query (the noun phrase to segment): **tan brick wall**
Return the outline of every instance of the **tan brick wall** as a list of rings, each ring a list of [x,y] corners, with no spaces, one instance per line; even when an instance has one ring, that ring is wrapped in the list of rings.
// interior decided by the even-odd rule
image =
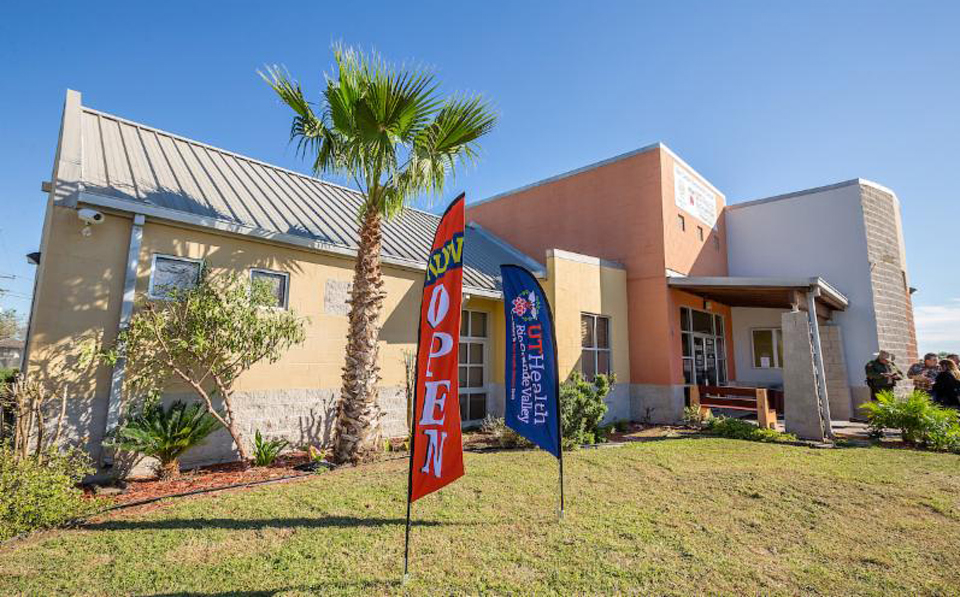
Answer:
[[[841,334],[841,328],[837,325],[819,325],[824,364],[827,389],[830,404],[831,418],[835,420],[846,420],[850,418],[852,413],[850,388],[848,381]]]
[[[861,200],[864,217],[869,262],[879,347],[894,354],[898,364],[903,370],[918,358],[912,309],[907,286],[906,265],[903,261],[903,250],[899,228],[899,206],[894,196],[868,185],[861,185]]]

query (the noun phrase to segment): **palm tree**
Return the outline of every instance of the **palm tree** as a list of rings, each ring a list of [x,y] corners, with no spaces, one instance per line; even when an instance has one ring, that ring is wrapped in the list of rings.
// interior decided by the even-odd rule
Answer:
[[[275,66],[260,74],[294,113],[290,134],[302,155],[311,154],[314,175],[333,174],[351,178],[364,198],[358,214],[359,242],[350,303],[349,326],[340,400],[335,424],[332,456],[336,462],[358,462],[366,459],[379,450],[378,361],[378,339],[383,299],[381,261],[382,221],[397,216],[414,197],[442,194],[446,181],[460,163],[477,159],[478,139],[493,129],[497,117],[481,97],[454,96],[441,98],[434,76],[427,71],[393,67],[377,56],[337,45],[333,47],[337,73],[326,78],[326,85],[316,106],[306,100],[299,83]]]

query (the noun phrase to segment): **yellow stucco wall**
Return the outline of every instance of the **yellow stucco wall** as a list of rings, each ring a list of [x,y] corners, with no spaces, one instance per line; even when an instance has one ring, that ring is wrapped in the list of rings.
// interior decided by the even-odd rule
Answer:
[[[554,250],[547,253],[547,268],[548,278],[544,286],[553,308],[557,339],[559,368],[562,381],[573,371],[578,369],[581,356],[581,313],[589,313],[611,317],[611,330],[612,370],[620,384],[630,384],[629,328],[626,271],[621,267],[609,265],[595,258]]]
[[[132,219],[111,216],[93,229],[93,234],[88,237],[81,235],[82,225],[75,210],[50,205],[47,212],[42,253],[30,326],[28,375],[41,380],[50,388],[68,394],[71,425],[67,431],[74,439],[96,443],[102,433],[110,382],[110,368],[101,366],[93,370],[80,370],[77,362],[83,342],[111,343],[115,337],[122,299],[122,288]]]
[[[289,273],[289,308],[309,319],[305,343],[287,352],[277,363],[257,365],[237,381],[237,391],[339,386],[348,323],[346,315],[327,313],[324,304],[327,280],[351,281],[353,260],[305,250],[146,220],[137,274],[137,299],[143,299],[147,293],[154,253],[207,260],[212,276],[234,271],[248,277],[250,268],[262,268]],[[77,352],[77,337],[101,337],[107,344],[116,337],[131,219],[108,214],[104,223],[96,226],[90,238],[80,235],[81,225],[73,209],[53,207],[51,237],[44,257],[46,270],[37,290],[38,297],[31,340],[31,369],[49,370],[54,361]],[[381,383],[386,386],[404,385],[403,352],[414,351],[423,272],[384,266],[385,298],[380,347]],[[489,382],[503,382],[503,315],[499,300],[472,296],[464,307],[489,313],[491,335],[491,370]],[[98,396],[109,393],[109,371],[102,367],[96,386]]]

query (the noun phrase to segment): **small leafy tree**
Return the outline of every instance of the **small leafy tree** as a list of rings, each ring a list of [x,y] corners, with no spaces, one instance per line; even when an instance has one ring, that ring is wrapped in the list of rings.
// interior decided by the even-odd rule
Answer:
[[[574,371],[560,389],[562,441],[563,448],[569,450],[581,445],[595,442],[601,429],[600,424],[608,409],[604,400],[615,382],[615,376],[599,374],[595,376],[593,383],[586,381],[580,372]]]
[[[304,341],[304,320],[291,311],[272,308],[277,302],[268,283],[250,284],[235,274],[227,274],[218,279],[211,278],[203,267],[199,283],[188,289],[167,289],[167,300],[148,300],[137,309],[126,330],[122,331],[114,348],[104,353],[109,360],[115,361],[122,356],[126,358],[125,394],[129,403],[139,404],[156,399],[172,378],[184,383],[201,399],[206,411],[226,428],[235,443],[241,460],[248,460],[246,447],[238,427],[233,406],[234,383],[241,374],[260,361],[275,362],[287,349]],[[218,399],[222,404],[222,412],[214,404]]]
[[[220,426],[220,422],[199,403],[187,404],[181,401],[175,402],[165,409],[159,401],[144,405],[142,411],[124,423],[117,431],[112,445],[118,449],[155,458],[159,461],[158,476],[162,479],[172,478],[179,474],[180,466],[180,458],[186,451],[200,443]]]
[[[21,333],[21,320],[16,311],[12,309],[0,309],[0,340],[19,337]]]

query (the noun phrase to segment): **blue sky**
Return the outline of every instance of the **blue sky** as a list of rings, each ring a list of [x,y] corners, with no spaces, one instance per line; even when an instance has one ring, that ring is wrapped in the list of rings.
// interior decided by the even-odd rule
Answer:
[[[0,24],[0,199],[5,217],[0,220],[0,288],[10,289],[0,304],[27,312],[33,272],[22,255],[38,248],[44,199],[39,184],[50,176],[64,91],[69,87],[82,91],[84,104],[287,167],[307,170],[287,142],[289,116],[254,73],[263,64],[282,63],[314,93],[331,62],[330,43],[336,40],[378,50],[390,59],[434,67],[447,89],[484,92],[502,114],[499,126],[485,143],[483,161],[456,182],[474,200],[657,141],[664,141],[735,202],[864,176],[896,190],[902,202],[911,282],[921,290],[915,297],[921,348],[960,350],[960,291],[957,192],[948,175],[960,164],[960,3],[952,2],[479,2],[335,3],[317,2],[5,3]]]

